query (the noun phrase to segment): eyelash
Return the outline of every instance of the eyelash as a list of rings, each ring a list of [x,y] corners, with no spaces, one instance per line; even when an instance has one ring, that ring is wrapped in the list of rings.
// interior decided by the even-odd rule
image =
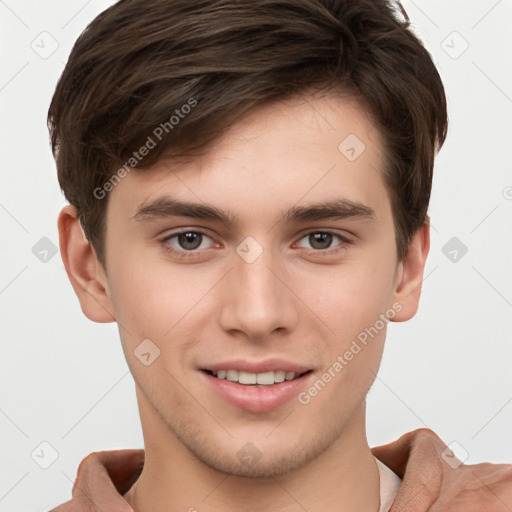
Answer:
[[[176,238],[180,235],[187,233],[193,233],[212,239],[208,234],[201,230],[185,229],[167,236],[163,239],[161,241],[163,248],[166,252],[185,258],[192,258],[201,256],[201,250],[193,249],[194,250],[176,249],[168,244],[170,240]],[[300,241],[313,234],[327,234],[337,238],[340,243],[333,248],[321,249],[310,249],[309,252],[318,255],[325,253],[326,254],[331,255],[344,248],[344,246],[351,244],[352,240],[338,233],[327,230],[312,230],[301,236]]]

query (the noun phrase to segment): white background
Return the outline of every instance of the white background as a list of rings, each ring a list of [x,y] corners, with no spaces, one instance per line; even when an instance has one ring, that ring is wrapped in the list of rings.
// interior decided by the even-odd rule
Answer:
[[[386,443],[419,426],[432,428],[448,443],[456,440],[469,455],[468,463],[512,461],[512,172],[510,149],[512,145],[512,0],[421,0],[403,2],[417,32],[424,39],[441,72],[448,95],[450,123],[449,137],[437,160],[430,212],[433,226],[431,252],[427,265],[420,312],[410,323],[390,325],[382,367],[369,397],[368,432],[370,445]],[[59,190],[45,122],[50,99],[73,42],[91,19],[113,2],[103,0],[75,1],[33,1],[1,0],[0,5],[0,74],[1,170],[0,205],[1,241],[0,305],[1,309],[0,405],[0,511],[46,510],[68,499],[79,461],[91,451],[128,447],[143,447],[133,383],[123,356],[115,324],[94,324],[83,316],[58,254],[42,263],[31,250],[45,236],[57,247],[56,216],[65,202]],[[467,246],[468,252],[453,263],[441,249],[454,236]],[[48,442],[59,455],[49,469],[43,469],[30,457],[33,450],[45,456],[33,457],[41,464],[51,462],[52,449],[39,443]],[[50,52],[53,38],[59,45],[54,53],[42,59],[31,46]]]

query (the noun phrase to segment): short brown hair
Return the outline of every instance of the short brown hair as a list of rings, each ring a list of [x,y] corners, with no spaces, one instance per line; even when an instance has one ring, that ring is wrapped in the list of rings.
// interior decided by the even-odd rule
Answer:
[[[399,260],[404,258],[412,235],[428,220],[427,212],[431,191],[434,156],[445,140],[447,127],[446,101],[443,84],[429,53],[409,28],[409,21],[399,2],[400,13],[386,0],[121,0],[95,18],[76,41],[55,91],[48,114],[52,148],[57,164],[59,183],[68,201],[77,208],[79,220],[101,263],[105,266],[105,216],[108,197],[100,197],[116,183],[111,181],[135,167],[144,169],[164,156],[186,156],[205,150],[230,126],[253,106],[288,98],[314,88],[320,90],[343,90],[359,98],[372,116],[384,139],[387,164],[383,174],[391,199]],[[155,137],[158,126],[159,142],[139,161],[133,154]]]

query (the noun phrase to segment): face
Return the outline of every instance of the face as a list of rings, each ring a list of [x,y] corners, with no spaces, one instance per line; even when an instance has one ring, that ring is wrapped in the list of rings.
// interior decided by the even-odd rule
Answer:
[[[164,160],[150,169],[130,172],[111,192],[107,212],[105,289],[120,330],[123,348],[136,384],[146,444],[178,444],[211,467],[239,476],[274,476],[304,466],[345,437],[364,434],[364,401],[379,365],[388,321],[401,309],[395,293],[402,275],[402,264],[398,262],[390,200],[382,178],[384,163],[382,140],[371,119],[353,98],[307,96],[259,107],[230,130],[206,155],[184,165]]]

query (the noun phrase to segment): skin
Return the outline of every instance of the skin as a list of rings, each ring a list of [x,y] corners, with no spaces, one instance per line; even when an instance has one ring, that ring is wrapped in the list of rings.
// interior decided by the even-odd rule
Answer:
[[[235,358],[260,361],[275,356],[312,369],[304,385],[305,391],[325,373],[366,327],[373,326],[385,311],[394,310],[393,321],[406,321],[416,314],[429,244],[429,228],[426,224],[414,235],[404,261],[398,261],[390,200],[381,175],[385,164],[381,136],[364,109],[352,98],[328,95],[321,97],[310,94],[257,108],[232,127],[206,154],[185,164],[163,160],[148,170],[131,172],[111,191],[106,216],[106,269],[98,263],[94,250],[84,238],[73,206],[64,207],[58,219],[64,264],[86,317],[98,322],[117,321],[125,355],[134,378],[145,443],[145,462],[142,474],[125,498],[138,511],[158,510],[179,511],[196,507],[203,512],[240,509],[251,511],[326,511],[379,510],[379,476],[365,433],[365,397],[374,380],[380,362],[386,333],[385,325],[351,361],[306,405],[294,399],[269,412],[248,412],[230,404],[213,392],[200,369]],[[238,222],[230,226],[216,220],[177,216],[137,218],[137,210],[162,196],[217,207],[237,217]],[[281,215],[294,207],[341,199],[367,206],[374,215],[285,222]],[[356,134],[366,147],[363,153],[351,162],[337,148],[349,134]],[[143,365],[133,352],[144,339],[151,339],[161,354],[150,366]],[[182,229],[206,234],[192,256],[173,234]],[[238,255],[235,249],[250,235],[263,251],[251,264]],[[251,441],[262,457],[255,463],[243,463],[237,454]],[[346,238],[320,242],[311,235],[328,231]]]

